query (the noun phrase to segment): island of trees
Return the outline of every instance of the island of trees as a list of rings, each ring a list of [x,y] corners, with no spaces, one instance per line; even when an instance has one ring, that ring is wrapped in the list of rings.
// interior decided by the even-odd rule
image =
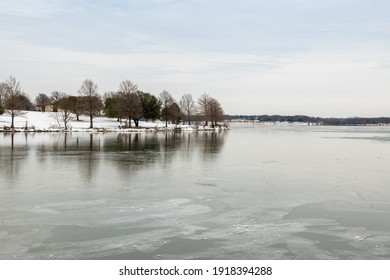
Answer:
[[[81,114],[89,116],[89,127],[93,129],[94,125],[93,120],[98,116],[104,115],[111,118],[115,118],[120,122],[122,127],[132,127],[132,122],[137,128],[141,119],[147,121],[164,120],[166,128],[170,122],[176,124],[183,123],[188,123],[190,126],[193,122],[202,123],[206,126],[217,127],[224,119],[224,112],[221,105],[218,100],[204,93],[196,101],[191,94],[183,94],[178,102],[167,90],[162,91],[157,97],[150,93],[139,90],[137,85],[129,80],[125,80],[120,83],[116,91],[107,92],[102,95],[99,94],[97,84],[89,78],[83,81],[77,94],[73,95],[58,91],[53,91],[49,96],[44,93],[39,93],[33,103],[21,88],[20,82],[11,76],[3,82],[0,82],[0,115],[7,112],[11,117],[10,130],[15,128],[14,121],[15,117],[22,115],[24,111],[28,111],[39,110],[43,112],[58,112],[54,116],[64,125],[64,129],[67,130],[67,125],[74,117],[78,121]]]

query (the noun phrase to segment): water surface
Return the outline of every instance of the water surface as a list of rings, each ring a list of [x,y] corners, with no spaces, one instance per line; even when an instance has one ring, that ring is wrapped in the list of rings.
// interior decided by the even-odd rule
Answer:
[[[390,127],[344,127],[248,126],[234,128],[227,132],[96,134],[81,133],[63,134],[0,134],[0,259],[390,259]]]

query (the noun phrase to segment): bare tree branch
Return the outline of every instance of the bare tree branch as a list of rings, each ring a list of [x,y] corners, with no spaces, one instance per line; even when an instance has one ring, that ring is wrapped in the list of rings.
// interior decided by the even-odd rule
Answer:
[[[173,97],[172,96],[168,91],[164,90],[164,91],[160,93],[159,99],[161,103],[162,108],[162,114],[164,117],[166,125],[165,126],[167,127],[169,116],[169,108],[173,105],[174,101]]]
[[[139,124],[139,119],[142,117],[143,113],[141,100],[138,94],[138,86],[129,80],[121,81],[118,91],[118,96],[119,94],[117,106],[118,112],[120,116],[126,116],[128,120],[129,126],[131,128],[131,121],[133,118],[136,128]]]
[[[88,114],[90,118],[90,128],[93,128],[93,118],[98,115],[103,108],[103,106],[100,95],[99,96],[97,89],[97,85],[90,79],[86,79],[88,80],[83,81],[82,85],[78,93],[86,98],[85,109]]]
[[[205,125],[207,126],[208,125],[208,121],[210,117],[209,111],[209,107],[208,102],[209,104],[210,97],[208,94],[204,93],[198,98],[199,114],[201,120],[205,121]]]
[[[73,101],[74,101],[73,97],[69,96],[64,96],[55,102],[56,105],[58,109],[58,112],[54,112],[52,116],[56,119],[61,129],[61,123],[65,124],[64,125],[64,130],[68,130],[68,124],[73,118],[72,114],[71,114],[73,106],[74,106]]]
[[[185,115],[186,119],[187,120],[189,125],[191,125],[191,118],[195,115],[196,111],[196,106],[191,94],[184,94],[181,99],[179,103],[179,106],[184,115]]]
[[[11,75],[9,79],[5,81],[4,85],[5,91],[3,90],[5,92],[4,97],[4,106],[8,113],[11,117],[11,129],[14,129],[14,118],[17,116],[24,115],[22,114],[24,113],[20,111],[27,108],[29,104],[26,104],[28,100],[23,94],[21,90],[20,83],[13,77]]]

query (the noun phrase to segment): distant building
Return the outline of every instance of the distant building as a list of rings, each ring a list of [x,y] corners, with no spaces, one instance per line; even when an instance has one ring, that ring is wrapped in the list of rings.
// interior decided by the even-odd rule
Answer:
[[[53,105],[51,104],[46,104],[44,105],[37,105],[37,106],[41,112],[53,112]]]

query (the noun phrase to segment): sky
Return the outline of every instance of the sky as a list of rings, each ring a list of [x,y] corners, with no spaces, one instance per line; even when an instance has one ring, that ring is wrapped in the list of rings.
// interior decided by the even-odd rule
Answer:
[[[178,101],[184,93],[192,94],[195,99],[205,92],[219,101],[227,114],[256,115],[260,114],[305,115],[327,117],[363,117],[390,116],[390,1],[386,0],[114,0],[0,0],[0,80],[5,80],[11,75],[17,79],[28,96],[33,99],[39,93],[49,94],[54,91],[61,91],[75,96],[84,79],[92,79],[98,86],[99,94],[117,90],[121,81],[130,80],[138,85],[139,89],[158,96],[163,90],[168,90]]]

